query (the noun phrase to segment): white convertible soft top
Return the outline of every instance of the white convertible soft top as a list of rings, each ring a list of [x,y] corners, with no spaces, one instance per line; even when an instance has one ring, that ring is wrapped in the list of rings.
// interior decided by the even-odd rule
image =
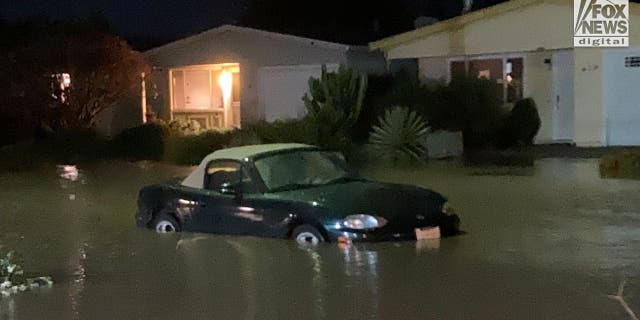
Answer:
[[[243,161],[246,159],[254,157],[260,154],[291,149],[300,149],[317,148],[313,146],[304,144],[286,143],[288,144],[271,144],[253,145],[229,148],[215,151],[204,158],[200,164],[188,177],[183,180],[182,185],[185,186],[195,188],[203,188],[204,177],[208,163],[217,159],[225,159]]]

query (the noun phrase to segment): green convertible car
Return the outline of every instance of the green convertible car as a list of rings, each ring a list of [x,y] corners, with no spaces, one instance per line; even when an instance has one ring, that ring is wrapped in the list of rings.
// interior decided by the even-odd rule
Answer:
[[[161,233],[185,231],[284,238],[291,238],[302,244],[317,244],[321,242],[409,240],[458,234],[460,220],[448,205],[446,198],[436,192],[415,186],[377,182],[364,179],[349,170],[341,154],[323,151],[314,146],[299,144],[266,144],[223,149],[208,155],[190,175],[181,181],[144,187],[140,192],[136,217],[138,227],[151,228]]]

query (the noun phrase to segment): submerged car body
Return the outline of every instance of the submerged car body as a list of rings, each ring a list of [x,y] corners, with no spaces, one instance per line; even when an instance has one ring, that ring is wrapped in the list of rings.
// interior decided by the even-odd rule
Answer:
[[[322,241],[371,241],[416,239],[416,232],[424,228],[439,227],[442,235],[452,235],[458,233],[459,219],[446,205],[446,198],[436,192],[415,186],[377,182],[363,179],[350,172],[340,154],[322,151],[316,147],[302,144],[269,144],[223,149],[210,154],[187,178],[180,182],[145,187],[140,191],[136,218],[138,227],[154,228],[157,232],[186,231],[287,238],[316,243]]]

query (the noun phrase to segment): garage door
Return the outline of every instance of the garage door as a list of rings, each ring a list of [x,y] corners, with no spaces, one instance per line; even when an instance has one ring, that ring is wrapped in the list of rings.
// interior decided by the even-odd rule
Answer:
[[[633,49],[612,49],[606,52],[603,59],[604,101],[604,108],[606,115],[606,121],[607,125],[606,136],[608,145],[640,145],[640,48]]]
[[[302,98],[308,91],[308,81],[310,77],[320,78],[322,65],[317,65],[302,65],[270,67],[263,67],[259,69],[258,84],[259,104],[266,120],[270,122],[282,119],[286,119],[301,118],[307,113]],[[338,69],[338,64],[327,65],[328,71],[334,71]]]

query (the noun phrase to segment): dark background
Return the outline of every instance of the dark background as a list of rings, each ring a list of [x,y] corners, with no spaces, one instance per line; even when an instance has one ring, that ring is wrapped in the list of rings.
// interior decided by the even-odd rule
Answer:
[[[361,0],[173,0],[5,0],[0,0],[0,18],[11,23],[35,19],[46,20],[65,20],[82,18],[93,15],[101,15],[110,25],[113,32],[125,38],[136,48],[145,49],[203,31],[224,24],[235,24],[350,44],[361,44],[412,29],[415,18],[419,16],[429,16],[442,20],[458,15],[462,9],[462,0],[389,0],[383,1]],[[477,9],[506,1],[502,0],[475,0],[472,8]]]
[[[361,44],[386,36],[411,29],[415,18],[422,15],[444,19],[457,15],[462,9],[462,0],[396,0],[392,1],[332,0],[315,1],[310,0],[129,0],[93,1],[89,0],[0,0],[0,19],[11,22],[37,19],[62,20],[82,18],[96,14],[103,15],[115,32],[131,42],[137,48],[144,49],[162,44],[224,24],[237,24],[352,44]],[[505,0],[476,0],[473,7],[481,7],[501,2]]]

